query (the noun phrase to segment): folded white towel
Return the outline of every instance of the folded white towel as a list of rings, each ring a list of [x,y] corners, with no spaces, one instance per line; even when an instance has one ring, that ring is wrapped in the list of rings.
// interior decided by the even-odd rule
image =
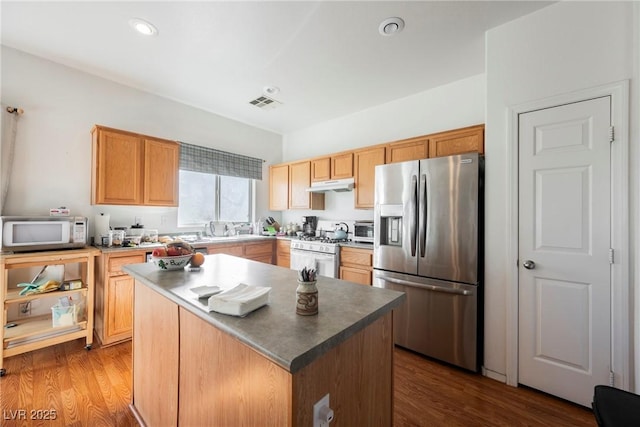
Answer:
[[[263,306],[268,303],[268,299],[271,288],[248,285],[241,283],[232,288],[219,293],[210,297],[208,301],[208,307],[209,311],[213,311],[224,314],[239,316],[243,316]]]

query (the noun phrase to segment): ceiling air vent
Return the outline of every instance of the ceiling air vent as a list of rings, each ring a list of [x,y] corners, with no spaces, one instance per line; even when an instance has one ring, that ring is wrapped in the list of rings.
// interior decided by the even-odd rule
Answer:
[[[259,108],[264,109],[271,109],[277,107],[277,106],[282,104],[282,103],[276,100],[271,98],[264,95],[262,95],[250,101],[249,102],[249,103]]]

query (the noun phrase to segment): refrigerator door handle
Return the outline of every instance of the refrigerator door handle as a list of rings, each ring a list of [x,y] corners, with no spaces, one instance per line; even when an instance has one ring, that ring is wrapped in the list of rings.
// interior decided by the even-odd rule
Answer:
[[[440,292],[464,296],[469,296],[473,294],[473,292],[468,290],[448,288],[446,287],[426,284],[418,283],[406,280],[388,277],[386,277],[383,275],[376,275],[376,278],[395,284],[418,288],[436,292]]]
[[[417,197],[418,195],[417,176],[413,174],[412,179],[411,195],[410,206],[409,208],[411,217],[409,218],[410,226],[410,233],[411,255],[412,257],[416,255],[416,229],[417,215],[416,211],[417,207]]]
[[[427,218],[426,175],[422,173],[420,180],[420,191],[419,196],[420,204],[419,221],[420,225],[419,230],[420,256],[424,258],[426,251],[426,236]]]

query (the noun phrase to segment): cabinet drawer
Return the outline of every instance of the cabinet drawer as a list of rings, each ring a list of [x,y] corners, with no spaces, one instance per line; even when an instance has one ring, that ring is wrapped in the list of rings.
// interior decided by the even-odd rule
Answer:
[[[368,267],[372,267],[372,258],[373,254],[372,250],[366,249],[349,248],[343,247],[345,248],[341,248],[340,257],[340,264],[353,264]]]
[[[121,275],[127,274],[122,271],[122,266],[130,264],[141,263],[145,263],[145,254],[135,254],[137,255],[117,256],[110,256],[108,263],[108,271],[110,276]]]
[[[256,256],[265,255],[271,256],[273,253],[273,242],[261,242],[259,243],[247,243],[245,246],[244,255],[247,257],[252,258]]]
[[[241,257],[243,256],[243,249],[242,245],[214,245],[207,248],[208,254],[226,254]]]
[[[277,252],[278,255],[283,254],[281,255],[290,254],[291,241],[287,240],[281,239],[280,240],[276,240],[276,244]]]
[[[340,279],[357,283],[365,285],[372,285],[372,272],[369,270],[359,269],[350,267],[346,267],[342,266],[344,267],[340,267]]]
[[[272,264],[272,255],[270,254],[264,254],[260,255],[248,256],[245,258],[252,260],[268,264]]]

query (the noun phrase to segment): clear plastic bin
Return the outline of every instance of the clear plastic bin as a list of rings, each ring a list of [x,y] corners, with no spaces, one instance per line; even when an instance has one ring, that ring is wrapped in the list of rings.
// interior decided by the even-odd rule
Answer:
[[[77,304],[73,304],[69,306],[56,305],[51,308],[52,312],[52,326],[57,327],[72,326],[77,324],[78,320],[78,315],[79,307]]]
[[[158,230],[156,229],[144,229],[144,232],[142,236],[142,243],[157,243],[158,241]]]

